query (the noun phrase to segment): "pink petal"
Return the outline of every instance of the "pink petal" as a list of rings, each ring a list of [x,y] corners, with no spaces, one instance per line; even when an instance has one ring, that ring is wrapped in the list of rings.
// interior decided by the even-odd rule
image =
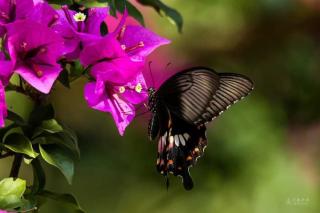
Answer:
[[[81,62],[84,66],[88,66],[93,64],[100,60],[105,59],[111,59],[121,57],[126,55],[124,51],[121,48],[121,46],[119,42],[114,38],[110,36],[108,36],[101,39],[96,40],[95,42],[85,46],[80,56],[80,60]]]
[[[43,75],[40,77],[37,76],[34,70],[32,70],[28,67],[27,66],[23,66],[17,67],[15,71],[25,80],[31,85],[38,90],[43,93],[48,94],[52,88],[53,84],[59,75],[59,74],[62,69],[60,66],[50,66],[38,65],[39,69],[43,72]]]
[[[134,118],[135,116],[135,110],[134,106],[128,103],[127,103],[123,100],[116,94],[114,94],[113,97],[114,100],[113,101],[109,100],[109,101],[111,108],[111,113],[113,117],[119,132],[122,137],[126,128]]]
[[[11,24],[7,25],[8,35],[8,48],[12,62],[15,64],[22,52],[29,51],[41,47],[45,47],[46,51],[41,55],[37,56],[37,59],[49,64],[54,65],[63,52],[63,41],[61,37],[51,29],[46,26],[36,22],[28,20],[24,20],[22,21],[17,21]],[[22,43],[25,43],[26,45],[25,49],[22,48]]]
[[[143,63],[141,62],[135,62],[131,61],[129,57],[122,57],[124,58],[119,58],[111,60],[111,61],[99,63],[93,66],[91,70],[91,75],[97,79],[102,79],[100,80],[111,82],[113,83],[122,85],[129,81],[130,81],[135,78],[136,74],[143,68]]]
[[[97,35],[101,36],[100,35],[100,28],[101,24],[109,14],[109,8],[107,7],[103,7],[105,8],[90,8],[88,12],[88,17],[86,21],[85,32],[86,33]]]
[[[64,11],[60,9],[61,10],[57,10],[58,16],[59,14],[59,18],[57,21],[52,27],[53,30],[59,34],[64,38],[64,47],[65,45],[64,53],[69,53],[75,51],[75,50],[78,46],[80,41],[80,39],[77,34],[75,30],[70,24],[65,16],[65,15]],[[75,14],[77,12],[73,11],[69,11],[71,16]]]
[[[2,52],[0,52],[0,60],[6,60],[6,57],[4,53]]]
[[[93,107],[100,103],[103,99],[105,94],[104,89],[102,92],[100,88],[99,90],[99,84],[101,87],[101,80],[100,83],[92,82],[90,82],[85,85],[84,92],[85,99],[90,107]],[[100,111],[104,111],[106,110],[102,110]],[[103,85],[104,87],[104,84]]]
[[[0,61],[0,81],[5,85],[7,85],[8,84],[12,74],[13,74],[13,65],[11,61]]]
[[[128,54],[132,56],[137,55],[141,57],[142,58],[144,58],[157,48],[162,45],[165,45],[170,43],[170,41],[166,39],[159,36],[151,31],[148,30],[143,27],[139,26],[127,26],[123,37],[120,43],[124,44],[127,48],[138,46],[139,42],[143,42],[144,46],[131,51],[130,50]]]
[[[37,3],[33,9],[28,15],[28,19],[31,20],[41,23],[49,27],[54,24],[57,20],[58,14],[49,4],[45,2],[46,3],[41,2],[43,3]]]
[[[26,18],[27,14],[31,11],[33,10],[34,4],[33,0],[17,0],[16,3],[16,19],[21,19]]]

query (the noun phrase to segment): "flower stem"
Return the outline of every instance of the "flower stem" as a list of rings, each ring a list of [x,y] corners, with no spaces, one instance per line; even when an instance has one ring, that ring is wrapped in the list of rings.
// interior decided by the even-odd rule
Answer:
[[[19,174],[19,172],[23,158],[22,154],[15,154],[10,173],[10,177],[17,178]]]
[[[0,159],[1,159],[14,155],[12,153],[8,152],[9,153],[1,154],[0,155]]]

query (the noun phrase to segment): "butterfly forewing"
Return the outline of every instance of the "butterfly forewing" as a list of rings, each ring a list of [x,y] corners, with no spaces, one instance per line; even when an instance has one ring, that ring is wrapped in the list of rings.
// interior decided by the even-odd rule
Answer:
[[[159,99],[169,110],[171,112],[175,114],[182,119],[192,124],[200,117],[203,111],[207,106],[210,101],[217,90],[219,86],[219,75],[213,71],[209,69],[201,68],[195,68],[187,70],[178,73],[165,82],[160,88],[157,93]]]
[[[212,97],[212,98],[205,109],[203,109],[201,116],[199,116],[197,120],[194,121],[194,124],[197,125],[209,122],[218,116],[227,109],[233,104],[240,100],[249,94],[253,88],[253,84],[251,80],[246,77],[242,75],[231,73],[219,73],[219,86]]]

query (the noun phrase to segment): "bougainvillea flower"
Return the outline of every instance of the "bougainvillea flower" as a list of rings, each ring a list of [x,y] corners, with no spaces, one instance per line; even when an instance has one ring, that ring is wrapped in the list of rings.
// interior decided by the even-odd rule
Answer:
[[[1,210],[0,209],[0,213],[9,213],[7,211]]]
[[[11,59],[14,65],[14,70],[32,86],[41,92],[46,94],[49,93],[54,82],[57,78],[62,68],[57,62],[63,53],[63,39],[51,29],[46,26],[39,23],[27,20],[23,20],[7,25],[8,37],[7,45]]]
[[[32,11],[29,12],[28,16],[28,20],[32,20],[33,21],[38,22],[45,25],[49,27],[51,27],[56,24],[59,18],[59,15],[54,8],[51,7],[48,3],[44,2],[38,2],[34,7]]]
[[[139,60],[143,60],[153,51],[160,46],[165,45],[170,43],[170,40],[161,37],[149,30],[141,26],[135,25],[126,25],[126,19],[128,15],[126,9],[119,24],[115,30],[112,34],[117,38],[122,47],[132,59],[136,61]]]
[[[61,9],[57,11],[60,17],[56,24],[55,23],[54,29],[61,34],[65,41],[65,46],[66,44],[68,54],[66,56],[67,59],[74,59],[78,58],[82,48],[83,44],[89,41],[100,37],[100,25],[108,15],[109,11],[108,7],[100,8],[89,8],[86,14],[80,12],[72,11],[74,10],[69,10],[67,6],[63,6]]]
[[[122,49],[120,44],[117,39],[110,35],[102,38],[93,43],[89,45],[85,46],[80,56],[80,61],[83,66],[91,68],[90,74],[98,81],[106,81],[114,83],[122,84],[134,79],[138,72],[143,68],[144,64],[140,61],[136,62],[131,60],[131,59],[123,49]]]
[[[9,82],[9,80],[12,75],[13,71],[13,67],[11,61],[9,61],[5,59],[5,55],[1,52],[0,53],[0,127],[4,127],[4,120],[7,116],[7,108],[5,98],[5,87]]]
[[[111,113],[120,134],[123,135],[126,128],[128,126],[135,116],[135,109],[134,105],[142,102],[146,99],[147,95],[146,88],[146,84],[143,76],[140,72],[134,80],[123,85],[118,85],[107,82],[90,82],[86,84],[84,92],[86,101],[90,107],[100,111],[107,112]]]
[[[6,24],[11,23],[17,20],[26,18],[27,14],[31,11],[32,11],[34,5],[33,0],[0,0],[0,36],[3,36],[5,33],[5,26]]]
[[[117,28],[111,33],[101,39],[97,39],[89,45],[86,45],[80,55],[80,62],[86,67],[91,66],[91,74],[95,79],[117,83],[129,82],[143,68],[145,57],[153,51],[153,50],[161,45],[169,43],[169,40],[160,37],[142,27],[138,26],[125,27],[125,22],[127,15],[127,11],[125,10],[124,14]]]

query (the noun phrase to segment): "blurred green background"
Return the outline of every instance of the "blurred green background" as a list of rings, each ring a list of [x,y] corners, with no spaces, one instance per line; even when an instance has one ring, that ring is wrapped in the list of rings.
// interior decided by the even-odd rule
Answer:
[[[127,213],[163,212],[178,213],[200,212],[207,213],[221,212],[234,213],[307,213],[320,212],[319,164],[320,154],[320,59],[320,2],[315,0],[211,0],[193,1],[178,0],[165,2],[181,12],[185,22],[183,34],[178,34],[175,27],[148,8],[141,8],[146,20],[147,26],[159,34],[172,40],[172,44],[162,48],[150,57],[153,62],[152,69],[158,86],[171,74],[185,67],[196,65],[202,65],[212,67],[219,71],[244,73],[255,81],[255,90],[250,96],[234,106],[209,126],[208,133],[209,143],[205,155],[191,171],[196,187],[191,191],[184,191],[179,178],[170,178],[171,186],[167,191],[164,179],[155,171],[156,143],[147,141],[147,122],[149,115],[140,117],[129,126],[124,137],[119,136],[111,117],[87,107],[82,95],[82,89],[85,82],[81,80],[76,82],[70,91],[59,85],[53,93],[53,101],[58,117],[78,133],[82,157],[76,166],[76,171],[73,185],[69,186],[59,171],[47,167],[49,172],[48,189],[61,192],[72,192],[78,199],[82,207],[89,213]],[[49,213],[70,212],[58,203],[50,202],[40,212]],[[8,176],[11,159],[0,162],[0,178]],[[22,176],[31,179],[28,166],[23,166]],[[171,61],[170,67],[165,66]]]

